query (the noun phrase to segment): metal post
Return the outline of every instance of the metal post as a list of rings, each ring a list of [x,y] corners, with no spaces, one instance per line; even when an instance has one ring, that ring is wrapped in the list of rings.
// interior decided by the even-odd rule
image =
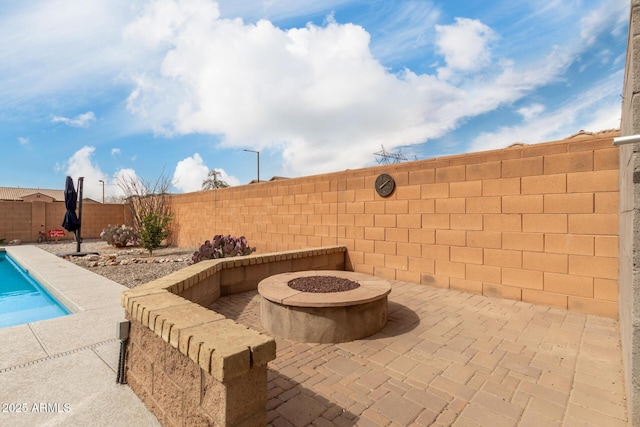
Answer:
[[[243,151],[248,152],[252,152],[257,154],[257,182],[260,182],[260,152],[255,150],[244,149]]]
[[[82,239],[81,238],[82,216],[82,211],[83,189],[83,185],[84,177],[78,177],[78,199],[79,197],[78,204],[78,219],[80,224],[76,233],[76,241],[77,243],[76,248],[76,252],[80,253],[81,247],[81,243]]]
[[[102,183],[102,204],[106,203],[105,202],[105,184],[104,180],[99,180],[100,183]]]

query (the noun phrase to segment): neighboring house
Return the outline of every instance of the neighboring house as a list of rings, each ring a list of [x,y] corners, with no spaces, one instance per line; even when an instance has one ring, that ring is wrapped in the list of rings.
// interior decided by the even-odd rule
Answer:
[[[270,182],[280,180],[290,179],[287,177],[277,176],[273,176],[272,178],[268,180]],[[254,184],[260,182],[268,182],[264,180],[259,181],[256,179],[253,180],[248,183],[250,184]]]
[[[17,201],[32,202],[36,201],[49,202],[64,202],[64,190],[38,189],[14,187],[0,187],[0,201]],[[92,199],[84,198],[82,203],[100,203]]]
[[[0,200],[7,201],[26,201],[24,202],[42,201],[47,202],[64,201],[64,190],[35,189],[31,188],[9,187],[0,187]]]

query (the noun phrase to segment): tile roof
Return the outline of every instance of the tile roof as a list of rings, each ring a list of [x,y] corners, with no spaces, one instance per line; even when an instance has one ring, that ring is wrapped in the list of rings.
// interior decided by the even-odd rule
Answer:
[[[64,190],[40,189],[29,188],[11,187],[0,187],[0,200],[6,200],[21,201],[24,197],[35,194],[42,194],[46,196],[51,197],[56,201],[64,201]]]

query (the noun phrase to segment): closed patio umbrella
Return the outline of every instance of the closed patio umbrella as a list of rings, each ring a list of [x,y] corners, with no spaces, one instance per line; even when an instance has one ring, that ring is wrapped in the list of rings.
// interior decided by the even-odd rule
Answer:
[[[64,193],[66,212],[63,220],[62,227],[68,231],[74,233],[74,237],[76,241],[76,253],[65,254],[71,256],[82,256],[90,253],[84,253],[80,252],[82,239],[81,234],[82,211],[83,185],[84,177],[78,177],[78,192],[75,191],[73,180],[70,176],[66,176],[66,180]],[[76,216],[76,206],[78,204],[78,213]],[[98,252],[90,252],[94,254]]]
[[[80,227],[80,221],[77,216],[75,211],[77,202],[77,193],[74,187],[73,179],[67,175],[64,193],[66,212],[62,223],[62,227],[68,231],[75,233]]]

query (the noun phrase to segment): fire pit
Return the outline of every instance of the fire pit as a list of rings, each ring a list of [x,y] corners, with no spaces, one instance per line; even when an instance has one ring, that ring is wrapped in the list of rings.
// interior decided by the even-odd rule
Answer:
[[[258,290],[261,295],[261,318],[263,326],[274,335],[300,342],[325,343],[339,343],[367,337],[381,330],[387,323],[387,296],[392,288],[387,281],[361,273],[342,271],[302,271],[304,272],[284,273],[268,277],[259,283]]]

